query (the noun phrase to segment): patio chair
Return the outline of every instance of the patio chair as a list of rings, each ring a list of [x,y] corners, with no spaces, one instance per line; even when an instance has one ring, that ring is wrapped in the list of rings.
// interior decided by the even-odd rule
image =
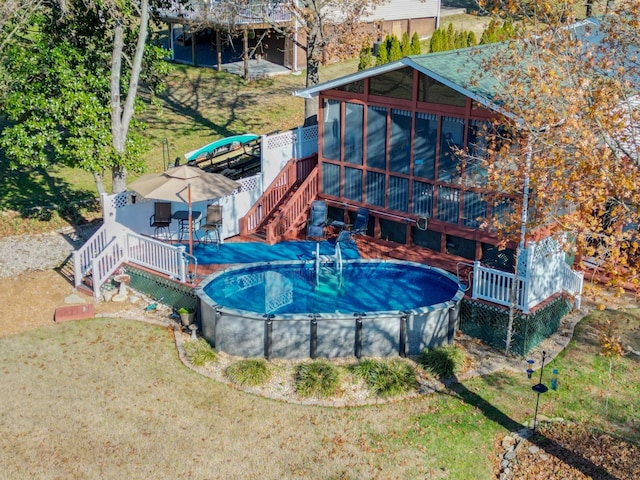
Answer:
[[[351,228],[346,228],[340,231],[336,239],[336,243],[346,244],[354,242],[353,235],[362,235],[366,234],[369,216],[369,210],[360,206],[357,212],[355,222]]]
[[[150,226],[154,228],[154,236],[160,239],[160,235],[164,233],[166,239],[171,237],[169,226],[170,227],[172,217],[171,214],[171,202],[155,202],[154,207],[154,213],[150,218]]]
[[[352,234],[362,235],[366,234],[367,229],[368,225],[369,215],[369,210],[365,208],[359,207],[357,213],[355,222],[351,230]]]
[[[324,239],[326,234],[325,232],[327,223],[328,209],[325,201],[317,200],[312,202],[310,212],[310,214],[307,226],[307,240],[312,239]]]
[[[206,223],[200,227],[205,232],[202,238],[202,243],[207,243],[212,240],[211,237],[214,237],[213,241],[218,245],[221,243],[220,231],[222,226],[222,206],[218,205],[209,205],[207,208]]]

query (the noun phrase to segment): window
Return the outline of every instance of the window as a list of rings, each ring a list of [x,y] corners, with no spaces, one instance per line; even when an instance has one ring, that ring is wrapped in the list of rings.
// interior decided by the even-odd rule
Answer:
[[[438,188],[437,209],[437,219],[445,222],[457,224],[458,222],[460,199],[460,191],[456,189],[448,187],[441,187]]]
[[[483,243],[481,244],[482,252],[482,257],[480,261],[490,267],[505,271],[513,271],[515,254],[514,250],[506,248],[501,250],[497,247],[493,245]]]
[[[336,197],[340,196],[340,168],[338,165],[327,163],[322,163],[322,188],[324,193],[328,195],[336,196]]]
[[[464,119],[452,117],[442,117],[441,137],[440,150],[438,169],[438,180],[445,182],[452,183],[459,179],[461,174],[461,158],[455,153],[457,149],[462,148],[464,137]]]
[[[478,228],[482,220],[486,218],[487,214],[487,204],[483,194],[468,191],[464,193],[463,222],[465,226],[473,228]]]
[[[413,69],[410,67],[404,67],[404,68],[384,73],[370,78],[369,81],[369,94],[400,99],[411,100],[413,89]]]
[[[367,166],[373,168],[386,169],[386,148],[387,144],[386,140],[387,130],[387,109],[382,107],[370,106],[367,109]]]
[[[485,187],[487,182],[487,172],[485,163],[487,155],[487,135],[490,133],[491,123],[486,121],[471,120],[468,126],[467,143],[468,155],[465,160],[465,174],[464,172],[465,185],[480,187]]]
[[[408,192],[409,182],[407,178],[391,176],[389,178],[389,203],[388,207],[391,209],[403,212],[408,212]]]
[[[411,229],[412,240],[415,245],[432,250],[437,252],[441,252],[441,241],[442,233],[429,230],[421,230],[414,226]]]
[[[403,110],[393,109],[391,115],[391,123],[390,160],[390,164],[389,169],[394,172],[408,174],[410,165],[411,136],[412,120],[411,112]]]
[[[443,84],[434,79],[423,74],[419,74],[418,101],[432,103],[463,107],[465,107],[467,98],[462,94]]]
[[[432,217],[433,201],[433,194],[434,186],[430,184],[422,182],[415,181],[413,182],[412,203],[412,214],[420,216],[430,218]]]
[[[364,93],[364,80],[357,80],[359,81],[352,82],[345,85],[340,86],[336,87],[336,91],[337,90],[354,93]]]
[[[363,161],[363,132],[364,108],[362,104],[345,103],[345,148],[344,161],[349,163],[362,165]]]
[[[323,150],[322,154],[324,158],[337,161],[340,160],[340,136],[341,134],[340,113],[341,102],[334,100],[325,100],[323,111],[324,116],[323,123]]]
[[[382,239],[402,244],[406,244],[406,236],[407,232],[406,225],[400,222],[383,219],[379,219],[380,233]]]
[[[361,202],[362,200],[362,170],[357,169],[353,168],[345,167],[344,172],[344,180],[345,178],[344,186],[344,196],[349,199],[354,201]]]
[[[415,127],[414,150],[414,175],[429,179],[435,179],[435,160],[437,137],[437,117],[431,114],[417,113],[416,116]]]
[[[376,172],[368,171],[366,177],[366,202],[373,205],[384,207],[385,205],[385,195],[386,191],[385,184],[385,174]]]
[[[450,235],[446,235],[446,253],[453,255],[459,256],[471,260],[475,260],[475,253],[476,243],[474,240],[466,239],[461,237]]]

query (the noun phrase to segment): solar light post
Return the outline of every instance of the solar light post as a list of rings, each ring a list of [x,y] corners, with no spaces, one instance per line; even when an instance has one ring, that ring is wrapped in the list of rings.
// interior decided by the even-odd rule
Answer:
[[[539,405],[540,395],[547,392],[549,389],[542,381],[546,357],[546,352],[543,350],[542,355],[541,365],[538,384],[532,386],[532,390],[537,393],[535,410],[533,422],[533,432],[535,432],[537,427],[537,417]],[[553,376],[551,382],[551,388],[556,391],[558,383],[558,369],[553,369]],[[532,367],[535,361],[531,359],[527,360],[528,367],[526,371],[528,378],[532,378],[534,372]]]

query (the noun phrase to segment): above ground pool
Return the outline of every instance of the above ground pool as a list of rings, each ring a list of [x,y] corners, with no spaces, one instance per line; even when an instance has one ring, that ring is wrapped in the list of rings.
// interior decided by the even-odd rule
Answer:
[[[287,261],[244,265],[213,274],[196,289],[199,300],[201,329],[204,337],[217,349],[228,353],[249,357],[260,356],[281,358],[410,355],[416,355],[424,348],[450,343],[457,324],[459,306],[463,293],[455,277],[441,270],[411,262],[368,260],[344,260],[341,265],[322,265],[319,269],[313,261]]]

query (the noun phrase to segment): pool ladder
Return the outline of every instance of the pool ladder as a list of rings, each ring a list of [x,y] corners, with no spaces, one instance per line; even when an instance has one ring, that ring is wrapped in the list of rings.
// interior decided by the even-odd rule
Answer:
[[[331,281],[329,282],[338,290],[342,288],[342,274],[343,264],[340,244],[336,241],[335,248],[335,253],[332,255],[320,255],[320,245],[319,241],[316,245],[315,260],[315,266],[316,288],[319,288],[323,282],[321,282],[323,276]],[[333,264],[333,270],[330,269],[326,266]],[[325,275],[322,275],[324,269]]]

